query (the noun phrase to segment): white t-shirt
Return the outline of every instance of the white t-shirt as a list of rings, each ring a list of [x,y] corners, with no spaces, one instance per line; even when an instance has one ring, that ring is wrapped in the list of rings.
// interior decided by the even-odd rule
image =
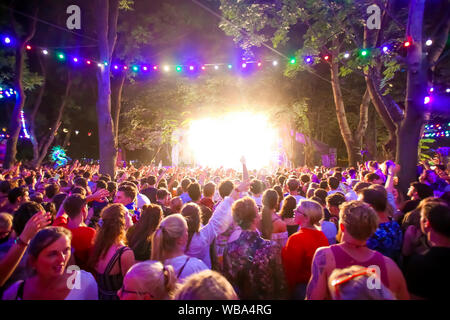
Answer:
[[[95,279],[92,274],[83,270],[79,270],[81,271],[77,271],[78,275],[68,279],[74,279],[73,283],[73,287],[69,293],[64,300],[98,300],[98,287]],[[17,292],[21,283],[24,281],[20,280],[11,285],[3,294],[2,300],[15,300],[17,296]],[[77,282],[76,277],[79,277],[79,286],[77,286]]]
[[[139,193],[137,195],[137,206],[140,210],[145,205],[147,205],[151,203],[149,199],[146,195]]]
[[[204,270],[209,270],[205,263],[199,259],[194,257],[190,257],[186,255],[182,255],[177,257],[165,260],[164,263],[170,265],[174,268],[175,274],[178,278],[178,283],[183,282],[184,279],[193,274],[200,272]],[[184,270],[179,274],[180,271],[184,264]],[[186,261],[189,257],[189,260],[186,264]]]

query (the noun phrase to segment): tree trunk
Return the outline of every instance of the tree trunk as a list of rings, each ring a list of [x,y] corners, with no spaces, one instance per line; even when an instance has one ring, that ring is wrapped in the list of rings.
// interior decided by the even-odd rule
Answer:
[[[397,162],[401,165],[401,170],[399,174],[399,185],[402,192],[406,193],[410,183],[416,180],[418,155],[418,146],[420,138],[420,133],[424,120],[424,98],[427,94],[426,86],[427,82],[426,72],[427,68],[426,60],[422,52],[422,40],[424,9],[424,4],[425,0],[412,0],[410,5],[406,38],[412,40],[412,46],[408,48],[407,59],[408,70],[407,73],[407,84],[405,104],[406,105],[405,118],[402,122],[398,132],[397,151]]]
[[[97,0],[97,28],[99,55],[100,61],[108,62],[99,67],[97,74],[98,90],[98,98],[96,106],[98,122],[100,163],[99,172],[103,174],[108,174],[114,177],[117,154],[117,146],[115,142],[113,123],[111,113],[111,91],[110,70],[111,58],[114,48],[117,35],[116,31],[118,12],[118,0]]]
[[[114,135],[116,145],[118,145],[118,141],[119,123],[121,107],[121,99],[123,87],[126,76],[125,72],[122,72],[112,83],[112,91],[111,102],[113,119]]]
[[[32,144],[33,150],[33,156],[32,163],[36,163],[39,157],[39,144],[36,133],[35,122],[36,115],[39,108],[40,107],[45,90],[46,86],[46,75],[47,75],[43,60],[39,54],[38,59],[41,67],[43,79],[43,83],[39,90],[38,94],[34,103],[33,109],[29,117],[29,122],[30,140]]]
[[[376,113],[374,108],[370,108],[369,110],[368,123],[367,129],[363,139],[364,144],[367,151],[367,153],[363,160],[365,161],[370,160],[376,160],[377,158],[377,141],[376,118]]]
[[[340,85],[340,81],[338,76],[339,72],[338,62],[333,58],[337,55],[333,55],[330,63],[331,77],[331,81],[336,111],[337,118],[342,137],[344,141],[346,148],[348,156],[348,162],[349,166],[356,166],[360,156],[357,143],[355,141],[347,121],[345,107],[343,99]]]
[[[34,10],[33,19],[30,30],[24,38],[20,39],[18,35],[18,29],[12,11],[11,12],[11,21],[14,28],[14,37],[17,41],[15,60],[15,72],[14,87],[16,92],[16,98],[14,107],[9,126],[9,133],[10,137],[7,141],[5,159],[3,164],[3,168],[8,169],[12,167],[16,159],[17,147],[17,143],[21,128],[20,115],[23,110],[26,97],[22,82],[24,65],[25,45],[31,40],[35,33],[36,29],[36,19],[38,12],[38,6]]]
[[[72,83],[72,78],[71,73],[72,72],[68,71],[68,77],[66,85],[65,93],[62,99],[57,116],[50,132],[48,138],[42,146],[40,152],[39,156],[33,164],[34,167],[37,168],[41,165],[47,154],[49,148],[53,142],[56,134],[61,124],[62,116],[69,97],[70,90]]]

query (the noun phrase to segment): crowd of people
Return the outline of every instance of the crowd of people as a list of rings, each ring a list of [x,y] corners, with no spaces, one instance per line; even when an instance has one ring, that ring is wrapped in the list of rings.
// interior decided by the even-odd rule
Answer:
[[[60,168],[44,166],[36,170],[18,164],[10,169],[0,171],[0,294],[4,300],[138,300],[165,299],[196,300],[299,299],[371,300],[438,299],[449,297],[450,277],[446,276],[450,266],[450,180],[448,167],[440,166],[431,168],[424,164],[418,165],[417,181],[412,182],[406,195],[399,190],[397,174],[401,168],[391,161],[380,163],[373,161],[351,168],[278,168],[274,170],[248,170],[243,157],[242,170],[180,167],[130,166],[118,169],[116,175],[100,174],[98,165],[81,165],[78,161]]]

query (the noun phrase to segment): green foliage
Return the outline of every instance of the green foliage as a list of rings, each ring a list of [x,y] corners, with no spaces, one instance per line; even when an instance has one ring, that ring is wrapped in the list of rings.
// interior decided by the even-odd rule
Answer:
[[[430,138],[426,139],[423,139],[419,140],[418,153],[418,157],[420,161],[427,161],[432,159],[435,152],[436,151],[426,144],[432,144],[437,140],[433,139],[428,139]]]

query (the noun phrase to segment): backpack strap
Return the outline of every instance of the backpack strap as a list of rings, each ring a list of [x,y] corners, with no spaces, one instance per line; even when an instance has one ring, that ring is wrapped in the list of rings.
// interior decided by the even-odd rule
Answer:
[[[187,257],[187,258],[181,269],[179,271],[177,275],[177,279],[179,278],[182,272],[187,264],[191,257]]]
[[[118,249],[108,263],[108,264],[103,273],[106,275],[109,275],[117,260],[118,258],[119,260],[119,267],[121,267],[120,262],[120,258],[122,254],[124,248],[126,248],[127,247],[122,247]]]

